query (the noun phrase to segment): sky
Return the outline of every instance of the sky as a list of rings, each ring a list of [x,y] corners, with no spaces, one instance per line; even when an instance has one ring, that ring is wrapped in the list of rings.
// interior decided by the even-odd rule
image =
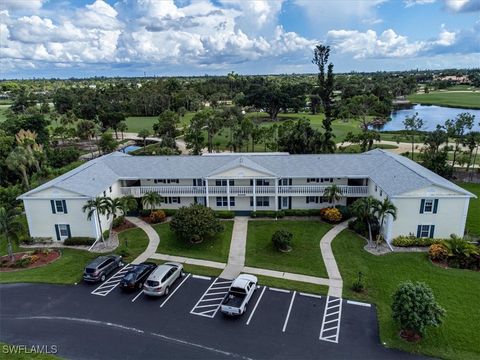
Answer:
[[[336,72],[365,71],[390,71],[415,69],[480,68],[480,0],[234,0],[0,0],[0,78],[58,78],[104,76],[138,76],[219,75],[231,72],[242,74],[311,73],[317,70],[311,62],[314,45],[321,43],[331,46],[331,59]]]

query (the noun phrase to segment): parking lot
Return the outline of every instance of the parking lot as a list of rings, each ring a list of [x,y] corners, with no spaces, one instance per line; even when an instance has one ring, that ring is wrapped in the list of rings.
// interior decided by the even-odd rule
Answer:
[[[101,352],[92,352],[90,348],[79,347],[77,351],[71,343],[67,349],[76,353],[65,353],[66,357],[106,358],[117,354],[121,358],[135,358],[141,351],[143,358],[155,357],[157,347],[164,350],[173,343],[180,347],[169,358],[218,358],[232,357],[251,358],[318,358],[318,354],[322,354],[327,358],[403,358],[412,356],[385,348],[379,343],[375,310],[373,306],[335,298],[273,288],[259,285],[248,305],[246,313],[238,317],[226,317],[218,309],[232,281],[187,274],[176,281],[168,296],[153,298],[146,295],[141,291],[126,292],[117,286],[124,271],[120,271],[102,284],[81,283],[76,286],[64,287],[34,285],[42,290],[33,294],[51,299],[54,292],[56,306],[38,307],[32,310],[33,316],[29,320],[45,323],[47,328],[58,331],[58,325],[85,327],[86,336],[90,337],[101,328],[106,327],[101,336],[103,343],[98,338],[89,339],[94,343],[98,340],[102,349],[110,351],[108,356]],[[126,349],[115,339],[125,332],[130,332],[149,348],[140,350]],[[18,324],[17,342],[29,333],[18,319],[7,334],[14,334]],[[23,287],[17,288],[13,287],[11,291],[22,291]],[[8,326],[9,322],[4,319],[2,327]],[[48,316],[37,317],[45,312]],[[31,336],[39,336],[32,331]]]

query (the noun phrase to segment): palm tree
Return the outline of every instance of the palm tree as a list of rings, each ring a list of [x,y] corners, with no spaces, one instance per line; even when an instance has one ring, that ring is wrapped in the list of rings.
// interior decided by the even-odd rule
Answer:
[[[123,216],[126,210],[125,205],[121,198],[117,198],[111,199],[113,198],[106,197],[105,200],[105,209],[106,214],[110,214],[114,217],[113,218],[109,226],[109,235],[111,235],[112,230],[114,221],[117,216],[118,215],[116,214],[120,212]]]
[[[105,242],[103,234],[102,226],[101,225],[100,214],[105,215],[108,210],[108,206],[106,198],[102,197],[96,197],[96,198],[88,200],[82,208],[82,212],[87,212],[87,219],[90,220],[96,214],[100,232],[102,242]]]
[[[146,147],[146,138],[150,136],[150,131],[147,129],[142,129],[138,132],[137,136],[143,139],[144,147]]]
[[[373,240],[372,239],[372,220],[375,218],[374,213],[374,209],[376,208],[379,201],[370,196],[368,197],[359,199],[355,201],[352,205],[352,212],[357,218],[359,220],[367,224],[368,228],[369,238],[369,244],[372,244]]]
[[[329,202],[333,204],[334,208],[336,206],[335,202],[339,200],[343,194],[342,190],[341,189],[338,185],[334,184],[324,189],[323,195],[327,198]]]
[[[28,173],[29,168],[33,165],[34,161],[33,156],[31,152],[24,148],[19,146],[12,150],[5,161],[8,168],[13,171],[19,172],[22,176],[23,181],[26,188],[30,189]]]
[[[124,212],[134,211],[138,208],[138,204],[136,199],[134,196],[130,195],[129,196],[125,196],[121,198],[121,202],[122,202],[124,208]]]
[[[156,192],[147,192],[142,198],[142,205],[144,209],[148,208],[152,209],[153,208],[157,205],[161,203],[162,199],[162,197]]]
[[[119,123],[117,127],[118,131],[122,132],[121,133],[121,139],[124,140],[124,131],[125,133],[128,129],[128,126],[126,122],[123,121]]]
[[[0,207],[0,233],[4,236],[8,243],[8,253],[12,262],[14,260],[13,251],[12,241],[16,241],[23,228],[22,224],[18,220],[17,216],[11,211],[7,211],[4,207]]]
[[[389,215],[391,215],[392,216],[394,220],[396,220],[397,214],[397,209],[395,205],[387,198],[386,198],[382,201],[384,202],[379,202],[376,204],[376,208],[374,209],[374,213],[376,216],[379,222],[380,227],[379,232],[376,238],[376,246],[378,246],[380,242],[382,232],[385,218]]]

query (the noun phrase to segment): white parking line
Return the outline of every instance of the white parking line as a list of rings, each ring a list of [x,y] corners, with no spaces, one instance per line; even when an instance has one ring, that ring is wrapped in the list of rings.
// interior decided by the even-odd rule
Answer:
[[[327,299],[322,322],[319,339],[325,341],[331,342],[338,343],[341,322],[342,298],[332,298],[328,295]],[[329,328],[325,326],[328,324]]]
[[[132,303],[133,302],[142,294],[143,294],[143,289],[132,299]]]
[[[197,302],[190,312],[191,314],[203,316],[211,318],[215,316],[219,309],[222,301],[227,293],[230,286],[224,286],[224,291],[219,292],[216,290],[219,290],[218,285],[223,285],[227,284],[230,285],[233,281],[217,281],[220,279],[218,278],[210,284],[210,285],[201,297]],[[211,309],[204,309],[209,308]]]
[[[192,275],[192,278],[207,280],[211,280],[211,277],[196,275]]]
[[[103,283],[91,292],[92,295],[106,296],[118,286],[121,280],[125,273],[129,271],[132,267],[132,265],[128,264],[127,264],[118,271],[111,277],[105,282]]]
[[[298,294],[306,297],[309,297],[321,299],[322,297],[322,296],[314,294],[307,293],[303,293],[301,292]]]
[[[185,282],[191,275],[192,274],[188,274],[185,278],[174,290],[164,301],[160,306],[161,309],[165,304],[175,293]],[[195,276],[194,274],[193,278]]]
[[[371,307],[371,304],[367,303],[359,302],[355,301],[347,300],[348,305],[349,304],[361,306],[367,307]]]
[[[249,324],[254,314],[261,299],[267,287],[265,286],[264,286],[262,291],[248,319],[246,323],[246,325],[250,325]]]
[[[296,294],[296,291],[294,291],[291,299],[288,311],[284,324],[282,331],[283,332],[285,332],[288,322],[291,311]]]
[[[273,287],[269,287],[269,290],[280,292],[285,293],[290,293],[290,291],[288,290],[275,288]]]

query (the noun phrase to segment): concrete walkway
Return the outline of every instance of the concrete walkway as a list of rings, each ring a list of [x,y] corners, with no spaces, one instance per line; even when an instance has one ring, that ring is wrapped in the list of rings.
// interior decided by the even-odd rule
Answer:
[[[167,261],[171,261],[181,263],[193,265],[202,266],[220,269],[224,270],[227,264],[213,261],[197,259],[183,257],[179,256],[169,255],[165,254],[155,253],[150,256],[150,258],[155,259]]]
[[[245,263],[245,257],[247,236],[248,224],[248,217],[238,216],[234,218],[234,222],[230,247],[228,262],[226,267],[220,276],[221,278],[228,279],[233,279],[237,277],[242,271],[244,267]]]
[[[332,251],[331,244],[334,238],[342,231],[348,227],[348,221],[345,221],[335,226],[323,236],[320,242],[320,248],[323,259],[328,275],[330,281],[328,295],[330,296],[341,297],[343,289],[343,281],[340,273],[335,259]]]
[[[140,219],[136,217],[126,217],[126,219],[135,225],[143,230],[147,235],[149,239],[149,243],[147,247],[143,253],[139,255],[136,259],[132,261],[132,264],[138,264],[145,261],[150,258],[155,254],[159,244],[160,240],[158,233],[147,223]]]

